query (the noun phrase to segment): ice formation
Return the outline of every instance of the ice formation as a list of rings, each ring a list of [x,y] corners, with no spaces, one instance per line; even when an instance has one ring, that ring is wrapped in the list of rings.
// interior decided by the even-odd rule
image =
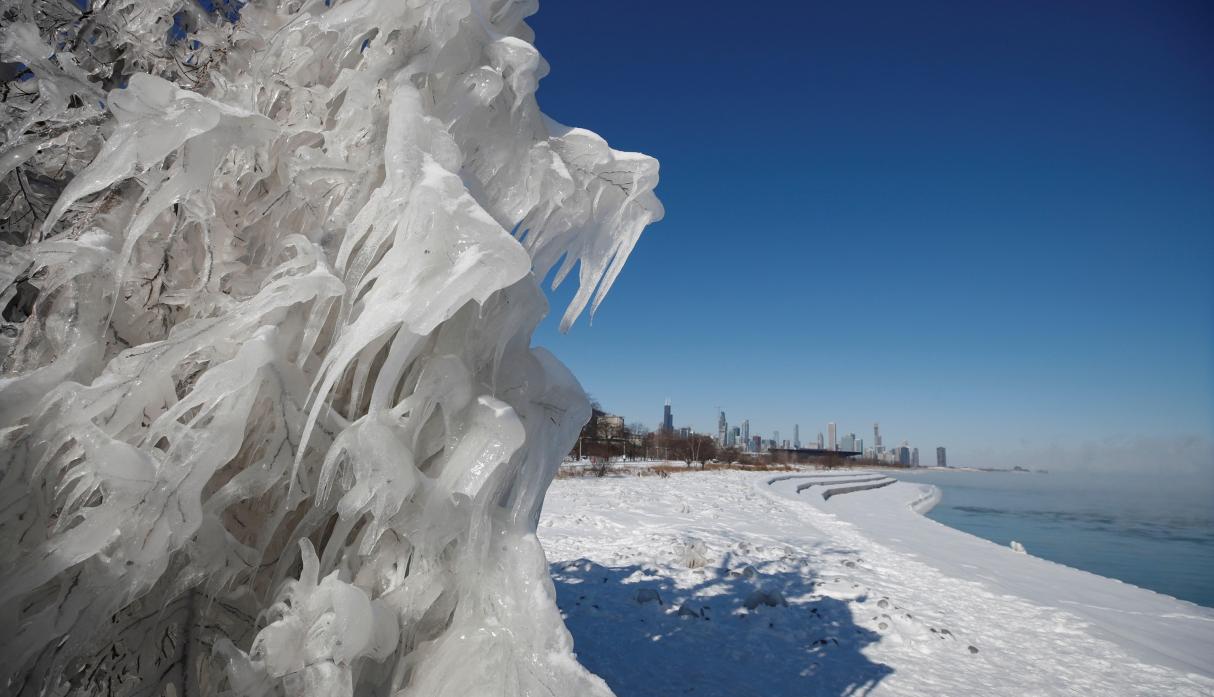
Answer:
[[[4,81],[0,148],[0,356],[0,691],[7,695],[576,695],[609,693],[604,684],[576,663],[534,530],[546,487],[590,410],[580,385],[552,355],[530,345],[532,331],[548,309],[539,281],[577,271],[577,290],[562,327],[602,300],[644,227],[661,216],[655,159],[612,150],[594,133],[557,124],[539,112],[534,93],[547,68],[525,23],[537,0],[69,0],[0,3],[0,74]]]

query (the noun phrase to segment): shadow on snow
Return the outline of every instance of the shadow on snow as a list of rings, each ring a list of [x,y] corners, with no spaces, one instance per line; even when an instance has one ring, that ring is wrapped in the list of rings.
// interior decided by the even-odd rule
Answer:
[[[704,579],[692,588],[678,588],[650,566],[605,567],[584,559],[550,565],[559,607],[564,614],[580,661],[609,684],[619,697],[640,697],[688,694],[730,696],[820,695],[824,697],[866,695],[894,669],[866,658],[861,649],[881,639],[877,633],[856,625],[848,602],[814,594],[813,580],[800,573],[784,571],[767,572],[776,562],[758,565],[745,573],[730,572],[728,559],[721,567],[703,568]]]

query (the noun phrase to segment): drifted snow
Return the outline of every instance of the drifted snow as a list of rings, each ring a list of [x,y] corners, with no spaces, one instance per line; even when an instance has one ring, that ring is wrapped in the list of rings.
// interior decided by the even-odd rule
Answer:
[[[606,694],[604,684],[577,664],[555,605],[545,559],[533,533],[545,489],[590,411],[583,391],[564,366],[529,340],[548,307],[538,284],[554,268],[556,284],[577,268],[577,291],[562,326],[601,301],[645,226],[661,217],[655,159],[612,150],[594,133],[553,123],[539,111],[534,93],[546,70],[523,19],[537,9],[534,0],[265,0],[245,5],[233,25],[183,0],[110,0],[85,17],[58,21],[54,2],[6,5],[0,48],[34,72],[3,111],[0,170],[6,195],[40,184],[17,203],[33,206],[0,243],[0,305],[25,308],[21,288],[37,288],[27,312],[5,313],[0,404],[0,690],[6,694],[469,695]],[[172,24],[188,39],[165,43]]]
[[[796,490],[804,484],[833,477],[777,479],[770,473],[704,472],[658,477],[581,478],[557,480],[549,491],[539,529],[557,584],[557,596],[580,659],[622,697],[642,695],[955,695],[1210,695],[1214,687],[1214,611],[1028,556],[942,526],[910,510],[932,505],[934,490],[869,474],[833,473],[836,483]],[[822,499],[822,490],[851,488],[850,478],[888,485]],[[659,594],[664,604],[637,602],[643,589]],[[687,549],[697,549],[695,563],[688,563]]]

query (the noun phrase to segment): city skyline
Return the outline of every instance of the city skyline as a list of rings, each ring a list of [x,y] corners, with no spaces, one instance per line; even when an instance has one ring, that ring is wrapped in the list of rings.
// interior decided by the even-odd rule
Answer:
[[[780,429],[774,429],[769,440],[756,435],[751,440],[749,419],[743,419],[740,425],[730,422],[725,409],[717,407],[716,429],[712,432],[681,424],[676,420],[672,398],[667,398],[664,402],[661,421],[651,430],[644,420],[613,413],[604,406],[604,410],[619,419],[621,423],[638,423],[647,430],[669,433],[678,433],[685,437],[692,434],[711,436],[720,447],[735,447],[743,452],[758,453],[770,448],[788,448],[799,449],[807,446],[800,441],[800,422],[793,423],[793,435],[791,439],[781,439]],[[819,431],[815,447],[820,450],[860,453],[863,457],[881,459],[897,464],[919,466],[918,446],[909,447],[909,439],[904,439],[900,446],[884,450],[879,421],[873,423],[873,440],[870,447],[852,430],[839,435],[837,422],[832,421],[825,424],[828,437]],[[942,461],[943,446],[936,446],[938,462]]]

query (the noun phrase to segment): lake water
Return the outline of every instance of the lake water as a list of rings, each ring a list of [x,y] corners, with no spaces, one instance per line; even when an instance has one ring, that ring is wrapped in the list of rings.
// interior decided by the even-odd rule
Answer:
[[[897,473],[896,478],[937,485],[944,496],[927,517],[965,532],[1005,545],[1014,540],[1022,543],[1030,554],[1214,608],[1214,476],[1192,476],[1182,479],[1140,475],[1100,475],[933,471]]]

